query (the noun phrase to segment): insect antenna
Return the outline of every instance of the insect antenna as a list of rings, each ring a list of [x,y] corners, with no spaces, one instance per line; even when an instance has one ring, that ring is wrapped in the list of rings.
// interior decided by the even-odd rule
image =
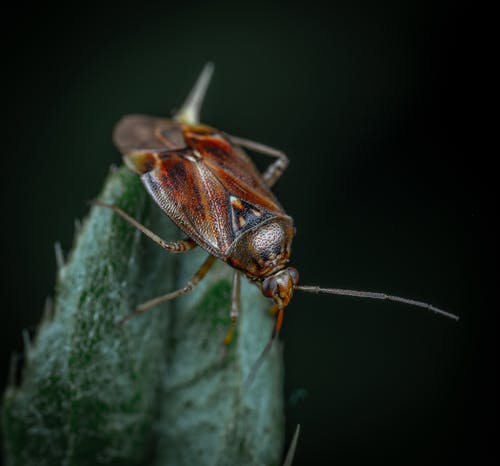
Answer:
[[[214,70],[214,65],[211,61],[205,64],[205,65],[190,93],[179,111],[175,114],[174,119],[183,123],[186,123],[190,125],[195,125],[199,123],[200,110],[209,84]]]
[[[246,386],[249,387],[252,383],[254,379],[256,374],[260,368],[266,357],[272,347],[274,342],[278,338],[279,334],[283,320],[284,308],[279,308],[276,317],[276,321],[270,338],[268,342],[264,348],[256,361],[253,366],[246,380]]]
[[[305,292],[332,294],[374,299],[398,302],[426,309],[440,315],[444,316],[453,320],[458,321],[460,318],[456,315],[438,308],[430,304],[397,296],[389,295],[385,293],[352,290],[332,288],[322,288],[315,286],[295,286],[293,290],[307,291]]]

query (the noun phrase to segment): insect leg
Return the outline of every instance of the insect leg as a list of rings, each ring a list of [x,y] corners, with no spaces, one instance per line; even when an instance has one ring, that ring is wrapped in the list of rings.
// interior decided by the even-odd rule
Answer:
[[[169,293],[159,296],[141,304],[137,307],[120,321],[120,324],[124,324],[129,320],[134,317],[145,312],[163,302],[177,298],[189,292],[203,279],[213,264],[216,258],[213,256],[208,256],[196,272],[184,287]]]
[[[250,150],[270,156],[277,159],[265,170],[262,176],[267,185],[271,187],[280,177],[289,164],[289,160],[285,153],[281,151],[253,141],[233,136],[228,136],[230,140],[236,144],[246,148]]]
[[[229,345],[232,340],[233,335],[237,319],[239,315],[240,305],[240,281],[241,276],[239,272],[235,271],[233,273],[233,282],[231,298],[231,309],[230,314],[231,322],[230,327],[226,336],[224,340],[224,345]]]
[[[161,247],[169,252],[178,253],[188,251],[196,247],[196,243],[191,239],[189,238],[182,240],[167,242],[129,215],[121,209],[114,205],[101,202],[102,201],[94,201],[93,204],[111,209],[129,223],[138,229]]]

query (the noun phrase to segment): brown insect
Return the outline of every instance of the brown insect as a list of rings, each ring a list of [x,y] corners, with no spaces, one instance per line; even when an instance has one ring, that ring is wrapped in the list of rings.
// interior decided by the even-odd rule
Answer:
[[[208,252],[209,256],[184,287],[141,304],[131,313],[124,318],[123,322],[165,301],[173,299],[191,291],[206,274],[217,258],[234,268],[231,310],[231,325],[224,342],[230,344],[238,312],[241,274],[245,275],[262,290],[263,295],[273,300],[276,319],[269,347],[278,334],[282,325],[284,308],[289,304],[294,291],[335,294],[401,302],[424,308],[454,319],[458,317],[426,303],[381,293],[298,285],[299,275],[295,268],[288,267],[294,230],[293,222],[270,190],[288,165],[288,158],[283,152],[255,142],[229,135],[219,130],[199,123],[201,105],[213,71],[213,64],[207,64],[183,106],[172,120],[140,115],[127,115],[117,124],[114,134],[114,142],[123,155],[126,164],[141,176],[143,184],[156,202],[172,220],[187,236],[185,240],[166,242],[116,206],[97,203],[110,208],[166,250],[177,253],[188,251],[198,245]],[[244,151],[242,147],[269,156],[275,160],[261,174]]]

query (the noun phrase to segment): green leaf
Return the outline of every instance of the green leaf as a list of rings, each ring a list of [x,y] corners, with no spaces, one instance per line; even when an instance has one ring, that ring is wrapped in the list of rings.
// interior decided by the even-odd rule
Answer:
[[[268,339],[273,325],[268,303],[255,287],[244,283],[242,287],[242,308],[235,337],[222,363],[220,359],[223,339],[229,324],[231,269],[219,262],[193,292],[181,298],[161,305],[121,327],[115,323],[141,302],[182,286],[207,255],[203,250],[197,250],[178,255],[168,254],[108,209],[93,207],[78,236],[67,264],[59,270],[53,313],[42,320],[34,342],[26,350],[26,362],[20,387],[9,385],[4,396],[2,415],[6,459],[8,465],[88,465],[105,464],[128,465],[231,465],[278,464],[283,446],[282,353],[280,345],[275,344],[251,386],[244,385],[246,378]],[[104,201],[116,204],[167,240],[179,238],[183,235],[150,200],[137,176],[122,167],[109,176],[100,198]]]

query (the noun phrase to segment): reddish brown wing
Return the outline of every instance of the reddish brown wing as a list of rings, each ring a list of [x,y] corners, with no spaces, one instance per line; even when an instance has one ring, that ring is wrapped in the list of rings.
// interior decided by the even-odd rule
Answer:
[[[285,215],[277,200],[263,182],[255,167],[241,149],[233,146],[218,131],[205,127],[187,127],[165,120],[147,117],[131,116],[121,120],[115,131],[115,142],[128,159],[132,150],[140,148],[139,156],[148,160],[148,164],[134,162],[135,166],[148,167],[140,172],[142,181],[157,203],[186,234],[213,255],[222,258],[235,239],[246,231],[271,218]],[[172,151],[172,146],[180,143],[181,135],[184,147]],[[138,135],[134,138],[130,136],[131,130]],[[163,146],[166,150],[157,150]]]
[[[191,127],[185,127],[184,134],[187,144],[198,152],[202,157],[204,163],[217,177],[227,190],[239,198],[263,207],[271,212],[284,213],[282,208],[268,187],[264,183],[260,174],[243,150],[237,146],[231,144],[223,134],[214,129],[206,127],[195,128]]]
[[[192,151],[187,152],[169,153],[165,155],[159,155],[160,161],[156,168],[142,176],[142,181],[152,196],[158,204],[177,225],[190,237],[214,255],[221,257],[231,241],[228,227],[225,223],[227,217],[228,201],[225,191],[216,178],[204,164],[189,159]]]

